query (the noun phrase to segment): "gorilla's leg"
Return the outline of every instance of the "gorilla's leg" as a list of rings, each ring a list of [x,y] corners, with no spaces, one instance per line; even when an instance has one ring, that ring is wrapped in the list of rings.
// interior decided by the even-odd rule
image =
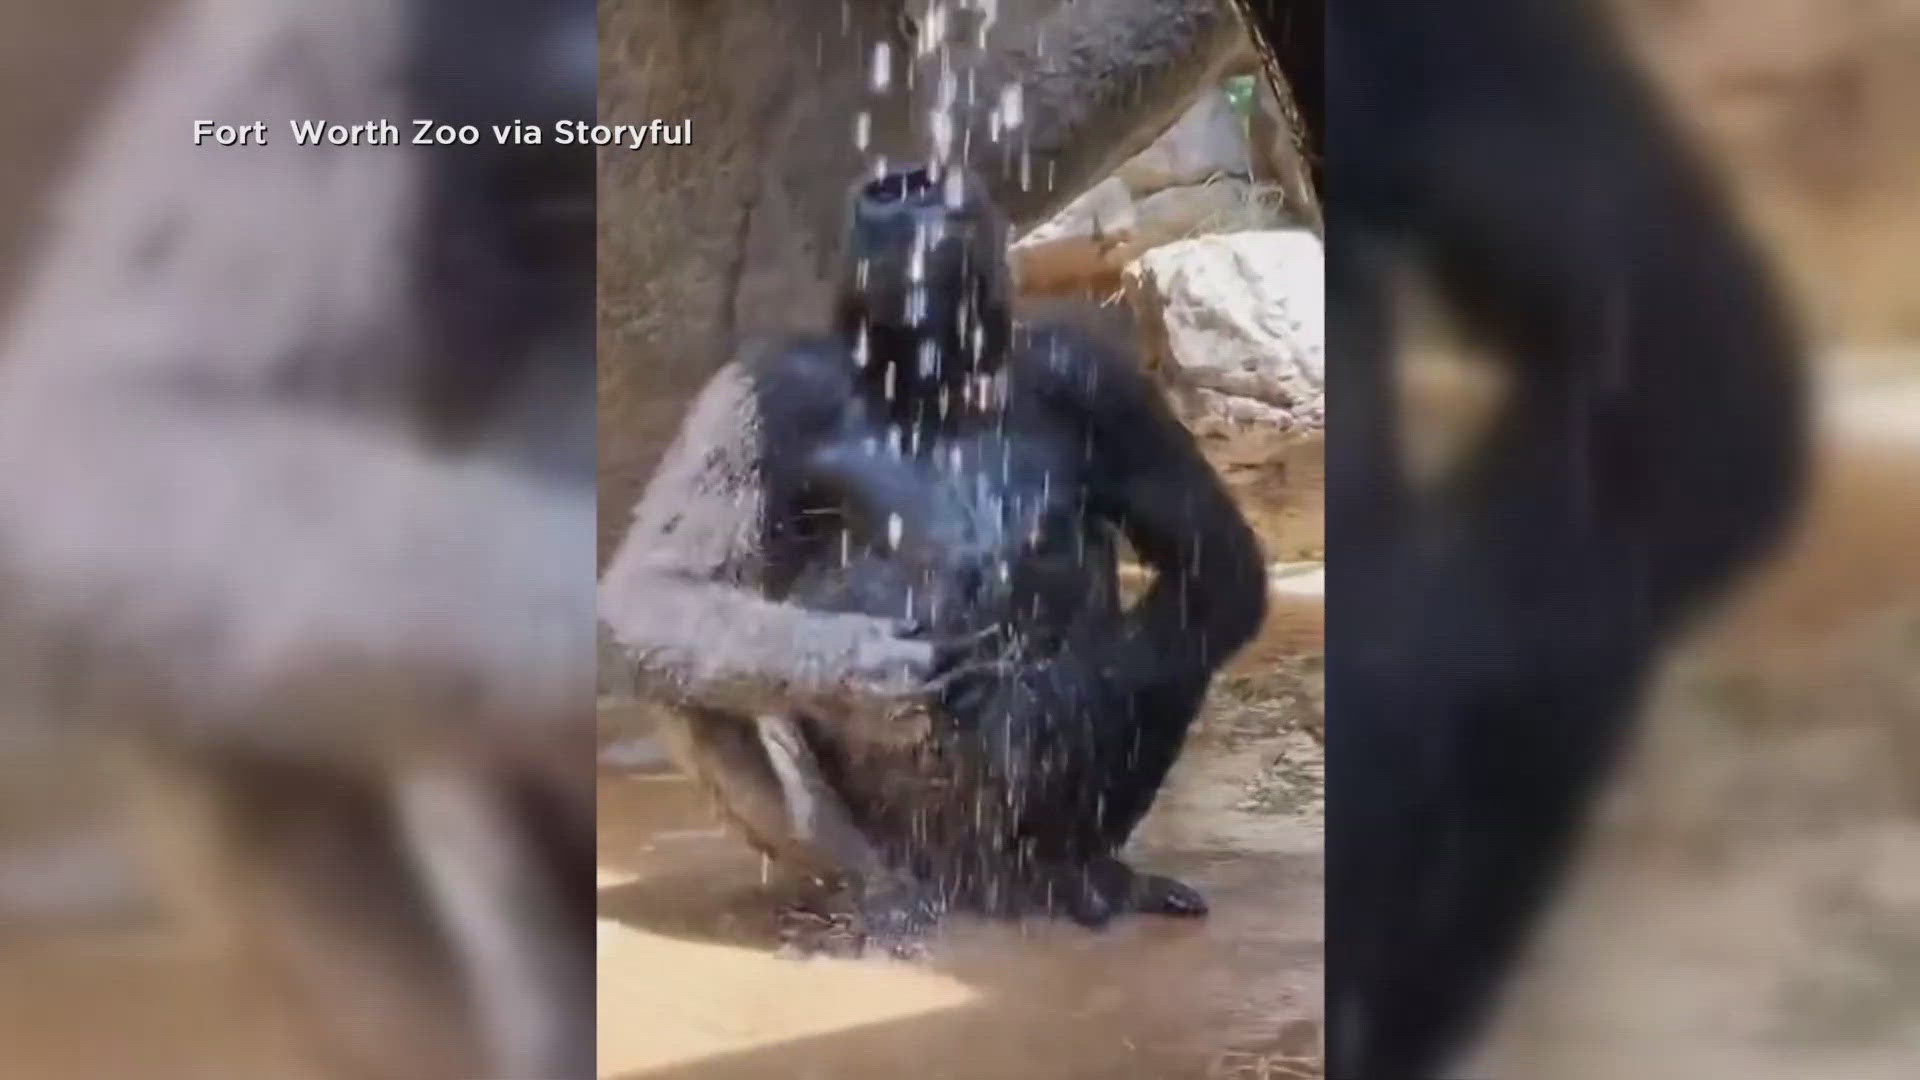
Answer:
[[[772,714],[754,719],[712,710],[684,710],[692,715],[666,715],[664,709],[659,722],[677,761],[708,790],[716,803],[759,851],[802,872],[827,880],[876,874],[882,865],[877,851],[855,824],[841,797],[825,783],[798,727],[787,717]]]
[[[426,896],[387,785],[379,778],[321,766],[290,764],[254,757],[185,754],[143,758],[144,810],[186,833],[169,838],[197,857],[187,866],[169,868],[183,874],[206,930],[260,961],[247,970],[297,1018],[292,1031],[296,1049],[342,1076],[399,1080],[411,1076],[468,1076],[484,1068],[453,947]]]
[[[558,1076],[590,1076],[594,1060],[593,893],[580,869],[592,856],[593,819],[575,806],[572,791],[551,791],[546,778],[439,763],[408,773],[398,783],[397,809],[411,861],[463,974],[487,1069],[512,1073],[539,1070]]]
[[[845,799],[824,774],[801,725],[788,715],[770,714],[752,719],[713,710],[662,710],[658,721],[678,764],[702,786],[727,819],[757,849],[774,861],[811,877],[850,890],[861,920],[856,929],[866,943],[902,952],[912,948],[917,937],[931,926],[937,907],[929,891],[910,874],[889,864],[879,846],[862,830]]]

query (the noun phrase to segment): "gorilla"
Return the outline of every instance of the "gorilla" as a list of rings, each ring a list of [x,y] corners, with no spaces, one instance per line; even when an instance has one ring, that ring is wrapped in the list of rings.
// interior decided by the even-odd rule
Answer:
[[[1768,272],[1717,189],[1590,6],[1577,0],[1478,0],[1441,6],[1360,1],[1335,5],[1327,40],[1330,143],[1325,164],[1330,334],[1328,485],[1328,1075],[1339,1080],[1407,1080],[1444,1076],[1482,1025],[1562,877],[1591,808],[1633,727],[1639,693],[1665,646],[1781,534],[1797,502],[1806,434],[1799,344]],[[1395,418],[1390,286],[1405,271],[1424,273],[1456,319],[1509,374],[1507,397],[1476,452],[1432,487],[1414,487],[1405,472]]]
[[[659,0],[603,4],[601,101],[605,120],[643,123],[655,116],[692,119],[694,143],[664,155],[605,150],[600,156],[600,565],[603,570],[630,523],[632,511],[697,394],[724,363],[802,330],[823,331],[834,291],[847,180],[928,159],[935,111],[945,116],[953,145],[1018,231],[1036,226],[1146,146],[1245,54],[1246,34],[1227,0],[786,0]],[[1017,129],[1009,134],[1000,106],[1012,86],[1020,88]]]
[[[608,589],[650,601],[604,612],[650,692],[674,705],[664,723],[683,765],[713,792],[726,815],[768,856],[853,885],[868,937],[898,948],[940,910],[1060,912],[1093,927],[1126,910],[1199,915],[1205,903],[1189,886],[1130,868],[1115,855],[1152,803],[1217,668],[1254,635],[1265,614],[1265,568],[1257,540],[1190,436],[1128,353],[1066,323],[1014,324],[1005,275],[1006,225],[972,176],[931,167],[891,172],[855,188],[832,332],[788,342],[720,372],[703,393],[641,502],[607,576]],[[1116,564],[1123,539],[1156,573],[1145,595],[1123,609]]]
[[[592,1073],[594,428],[592,324],[595,177],[590,151],[492,143],[442,149],[293,146],[288,119],[347,123],[414,116],[477,124],[590,117],[596,104],[595,8],[588,0],[286,4],[264,0],[190,0],[169,13],[109,103],[25,281],[0,357],[0,716],[139,756],[207,859],[187,876],[221,905],[213,919],[244,946],[332,1073],[366,1077],[587,1076]],[[193,147],[193,121],[268,122],[267,146]]]

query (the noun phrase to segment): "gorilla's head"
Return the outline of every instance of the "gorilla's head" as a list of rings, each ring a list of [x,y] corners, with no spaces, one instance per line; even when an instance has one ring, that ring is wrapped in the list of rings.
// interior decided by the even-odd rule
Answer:
[[[852,193],[836,324],[871,365],[908,363],[912,370],[897,373],[917,382],[959,387],[974,376],[993,373],[1003,360],[1010,331],[1006,222],[975,177],[963,172],[912,168],[860,183]]]

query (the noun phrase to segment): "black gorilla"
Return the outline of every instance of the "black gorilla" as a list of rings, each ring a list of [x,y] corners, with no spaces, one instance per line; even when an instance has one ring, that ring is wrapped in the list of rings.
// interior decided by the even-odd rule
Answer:
[[[609,578],[642,573],[656,602],[613,627],[653,690],[680,705],[670,723],[685,762],[762,850],[859,884],[872,931],[951,905],[986,911],[1056,910],[1097,926],[1118,910],[1204,911],[1200,897],[1177,881],[1135,873],[1114,857],[1162,784],[1215,669],[1254,634],[1265,612],[1264,567],[1255,538],[1193,441],[1128,355],[1064,325],[1015,326],[1006,301],[1003,222],[969,177],[920,170],[890,174],[857,188],[834,335],[790,344],[715,377],[650,489]],[[833,691],[843,680],[873,680],[875,646],[890,650],[893,710],[859,717]],[[1147,595],[1123,611],[1116,572],[1120,536],[1157,572]],[[742,649],[796,649],[851,632],[854,646],[802,665],[772,666]],[[776,642],[769,631],[797,632],[796,614],[814,627],[802,641]]]
[[[1479,1029],[1570,858],[1588,811],[1631,729],[1642,685],[1665,644],[1779,534],[1796,500],[1805,438],[1797,343],[1766,272],[1716,191],[1592,11],[1576,0],[1405,5],[1362,0],[1335,6],[1327,53],[1332,135],[1326,162],[1330,323],[1328,523],[1329,1075],[1337,1080],[1410,1080],[1439,1076]],[[1509,398],[1479,450],[1434,491],[1416,491],[1405,478],[1396,431],[1388,286],[1400,268],[1424,270],[1462,325],[1485,341],[1511,374]]]

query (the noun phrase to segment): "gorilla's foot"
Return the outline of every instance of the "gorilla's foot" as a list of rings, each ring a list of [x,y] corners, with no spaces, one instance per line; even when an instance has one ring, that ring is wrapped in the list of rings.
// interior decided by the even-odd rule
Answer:
[[[1207,915],[1209,908],[1204,896],[1197,890],[1171,877],[1137,871],[1116,857],[1095,859],[1084,874],[1090,890],[1099,893],[1113,911],[1192,918]]]
[[[937,924],[940,909],[930,890],[917,881],[904,878],[890,878],[883,881],[869,883],[861,892],[857,905],[859,930],[865,953],[883,952],[896,958],[915,959],[925,957],[928,938]]]
[[[796,957],[819,956],[854,958],[866,955],[887,955],[908,960],[925,956],[927,939],[938,922],[939,908],[928,889],[915,880],[891,877],[862,886],[852,886],[824,902],[797,904],[780,912],[781,953]]]
[[[862,944],[855,917],[851,912],[831,910],[805,905],[795,905],[780,910],[778,917],[778,932],[781,940],[780,955],[792,958],[826,956],[846,958],[856,957],[861,953]]]

